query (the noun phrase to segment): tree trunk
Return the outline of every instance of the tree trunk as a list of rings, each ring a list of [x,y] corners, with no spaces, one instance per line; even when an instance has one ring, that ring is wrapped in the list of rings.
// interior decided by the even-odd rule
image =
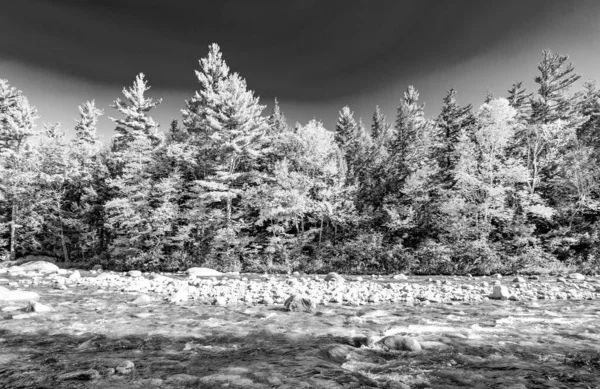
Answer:
[[[16,223],[17,205],[15,200],[13,198],[12,205],[11,217],[10,230],[10,255],[9,259],[13,261],[16,260]]]
[[[63,251],[64,261],[68,263],[69,262],[70,262],[66,243],[64,233],[62,220],[59,215],[60,228],[61,236],[61,243]]]

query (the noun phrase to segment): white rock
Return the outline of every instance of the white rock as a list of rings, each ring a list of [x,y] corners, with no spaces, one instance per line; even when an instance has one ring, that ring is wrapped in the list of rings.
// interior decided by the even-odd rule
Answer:
[[[43,261],[36,261],[34,262],[30,262],[20,265],[19,268],[24,271],[36,271],[46,273],[55,273],[59,271],[59,267],[52,263]]]
[[[510,294],[507,287],[503,285],[495,285],[493,288],[492,296],[491,294],[490,298],[495,299],[500,299],[505,300],[509,298]]]
[[[573,274],[569,274],[568,277],[569,279],[578,280],[585,280],[586,278],[583,274],[577,273],[571,273]]]
[[[31,300],[32,301],[29,301],[28,305],[25,309],[26,312],[35,312],[39,313],[53,311],[53,308],[35,301]]]
[[[77,270],[75,270],[68,278],[71,280],[76,280],[81,278],[81,275],[79,271]]]
[[[134,278],[141,277],[142,275],[141,271],[135,270],[130,270],[128,273],[129,276]]]
[[[185,289],[182,289],[178,290],[168,298],[169,302],[174,303],[187,302],[189,299],[189,294]]]
[[[398,274],[391,277],[395,280],[406,280],[407,278],[407,276],[403,274]]]
[[[131,302],[132,304],[139,305],[144,305],[152,303],[154,300],[153,298],[147,295],[141,295],[139,296]]]
[[[199,267],[192,267],[187,270],[188,275],[194,275],[198,277],[222,276],[224,274],[222,273],[217,271],[209,268]]]

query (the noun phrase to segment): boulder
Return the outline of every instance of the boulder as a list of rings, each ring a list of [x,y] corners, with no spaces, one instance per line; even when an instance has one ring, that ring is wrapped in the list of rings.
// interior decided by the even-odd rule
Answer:
[[[0,291],[0,301],[14,301],[31,300],[38,299],[39,295],[35,292],[31,291],[13,290],[9,290],[5,291]]]
[[[49,262],[43,261],[35,261],[31,262],[25,263],[19,266],[20,269],[24,271],[36,271],[44,273],[54,273],[58,272],[59,268],[54,264]]]
[[[494,285],[492,295],[489,297],[492,299],[496,299],[507,300],[510,296],[510,294],[507,287],[502,285]]]
[[[127,375],[132,373],[135,367],[134,363],[128,360],[126,360],[119,364],[116,368],[116,372],[122,375]]]
[[[525,283],[528,281],[523,277],[515,277],[513,280],[513,282],[518,283]]]
[[[583,274],[579,273],[572,273],[568,275],[568,278],[574,280],[585,280],[586,278]]]
[[[142,272],[138,270],[130,270],[129,272],[128,270],[128,275],[135,278],[140,277],[142,276]]]
[[[407,280],[407,276],[403,274],[398,274],[391,277],[395,280]]]
[[[199,277],[204,277],[221,276],[224,274],[213,269],[201,267],[192,267],[187,270],[188,275],[193,275]]]
[[[417,352],[422,350],[420,343],[416,339],[409,337],[398,335],[391,336],[387,336],[382,339],[376,344],[385,350],[411,351]]]
[[[323,358],[336,362],[340,363],[345,361],[348,359],[348,355],[353,351],[353,347],[346,345],[334,344],[336,345],[331,345],[324,348],[320,350],[320,353]]]
[[[325,281],[328,282],[335,282],[344,283],[345,281],[344,277],[343,277],[337,273],[333,272],[331,272],[325,277]]]
[[[317,309],[317,305],[315,301],[307,297],[296,294],[292,294],[284,303],[284,307],[287,311],[300,312],[305,312],[314,313]]]
[[[132,304],[137,305],[146,305],[151,303],[155,300],[153,298],[147,295],[141,295],[139,296],[131,302]]]
[[[79,271],[77,270],[75,270],[68,278],[73,281],[81,278],[81,275]]]
[[[53,308],[35,301],[31,300],[28,304],[29,305],[25,308],[25,312],[35,312],[40,313],[53,311]]]

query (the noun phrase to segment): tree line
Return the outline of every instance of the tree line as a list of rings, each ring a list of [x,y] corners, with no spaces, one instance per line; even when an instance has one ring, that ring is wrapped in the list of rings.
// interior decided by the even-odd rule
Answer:
[[[270,116],[239,74],[231,72],[215,43],[196,70],[197,91],[185,104],[180,121],[174,120],[164,133],[149,114],[162,101],[146,97],[150,87],[142,73],[111,107],[116,110],[115,133],[108,144],[100,143],[96,134],[98,118],[105,113],[92,101],[81,104],[73,138],[67,138],[58,124],[36,127],[37,112],[22,92],[0,79],[0,255],[13,260],[30,253],[54,256],[58,261],[97,264],[113,269],[176,270],[199,264],[225,270],[381,273],[402,271],[420,274],[523,272],[574,266],[592,273],[600,268],[600,94],[593,81],[584,82],[581,90],[572,90],[579,77],[565,55],[543,50],[534,92],[527,92],[520,81],[513,84],[504,98],[488,95],[478,108],[459,105],[455,89],[449,90],[437,117],[427,118],[417,90],[410,85],[399,101],[396,118],[390,122],[376,107],[370,126],[355,118],[349,106],[341,109],[335,128],[328,132],[320,121],[289,126],[277,101]]]

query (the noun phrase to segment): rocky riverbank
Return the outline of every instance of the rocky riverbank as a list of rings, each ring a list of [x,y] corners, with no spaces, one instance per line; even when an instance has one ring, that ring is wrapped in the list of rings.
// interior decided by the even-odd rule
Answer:
[[[53,264],[38,262],[0,270],[0,387],[21,388],[69,388],[73,387],[128,388],[232,387],[237,388],[413,388],[422,387],[583,388],[600,386],[600,308],[596,300],[600,297],[600,278],[574,274],[561,277],[438,277],[310,275],[272,276],[253,274],[222,274],[206,269],[192,269],[186,274],[146,274],[136,271],[125,273],[60,269]]]

